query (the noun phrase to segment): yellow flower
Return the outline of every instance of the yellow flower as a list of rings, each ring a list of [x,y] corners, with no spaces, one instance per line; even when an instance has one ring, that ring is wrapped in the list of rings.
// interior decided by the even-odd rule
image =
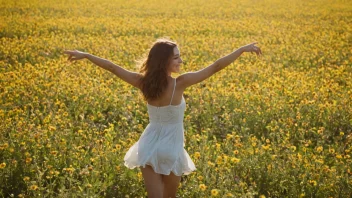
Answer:
[[[118,151],[119,150],[121,149],[121,145],[120,144],[116,144],[115,147]]]
[[[232,163],[236,163],[240,162],[240,159],[235,157],[232,157],[231,160]]]
[[[336,151],[332,148],[329,148],[329,152],[332,154],[336,153],[334,152]]]
[[[218,196],[219,192],[217,189],[212,189],[211,192],[211,196]]]
[[[198,159],[199,159],[201,155],[200,156],[200,152],[195,152],[194,155],[195,158]]]
[[[220,156],[218,156],[216,160],[216,162],[218,165],[222,164],[222,157]]]
[[[216,150],[219,151],[221,147],[221,144],[217,143],[216,144]]]
[[[3,143],[5,144],[0,145],[0,150],[3,150],[7,148],[8,147],[8,143]]]
[[[340,136],[343,136],[344,134],[344,132],[340,132]]]
[[[293,152],[296,151],[296,146],[291,146],[291,148]]]
[[[320,153],[321,152],[323,151],[323,147],[321,146],[320,146],[316,148],[316,151]]]
[[[142,178],[142,172],[138,172],[137,175],[138,179],[141,180]]]
[[[25,181],[29,181],[30,179],[30,177],[26,176],[22,179]]]
[[[32,190],[38,190],[38,186],[36,185],[31,185],[29,189]]]
[[[299,152],[297,155],[298,160],[301,161],[302,161],[302,156]]]
[[[322,159],[318,159],[314,161],[317,163],[324,164],[324,160]]]
[[[74,96],[72,97],[73,101],[77,101],[78,97],[76,96]]]
[[[63,172],[64,171],[70,174],[74,174],[72,173],[76,170],[71,166],[68,168],[63,168]]]
[[[55,131],[56,129],[56,127],[54,126],[50,126],[48,127],[50,131]]]
[[[265,195],[260,195],[259,198],[266,198]]]
[[[209,161],[206,163],[210,166],[215,166],[215,164],[210,161]]]
[[[199,177],[197,177],[199,181],[200,179],[200,181],[204,179],[203,176],[198,176]]]
[[[238,150],[234,150],[233,152],[236,156],[239,152]]]
[[[223,155],[223,160],[225,164],[228,160],[228,156],[227,155]]]
[[[199,188],[201,191],[205,191],[207,187],[206,185],[202,184],[201,185],[200,183]]]
[[[4,162],[0,164],[0,169],[2,169],[6,167],[6,163]]]
[[[262,147],[261,145],[262,149],[267,150],[270,148],[270,145],[262,145]]]
[[[318,185],[316,184],[318,183],[314,180],[310,180],[308,181],[309,183],[310,184],[314,186]]]

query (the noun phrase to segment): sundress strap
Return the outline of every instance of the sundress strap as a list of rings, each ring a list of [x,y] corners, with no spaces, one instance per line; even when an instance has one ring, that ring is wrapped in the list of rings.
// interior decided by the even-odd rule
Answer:
[[[176,77],[175,80],[174,87],[172,95],[170,102],[169,106],[170,105],[171,105],[173,98],[176,85]]]

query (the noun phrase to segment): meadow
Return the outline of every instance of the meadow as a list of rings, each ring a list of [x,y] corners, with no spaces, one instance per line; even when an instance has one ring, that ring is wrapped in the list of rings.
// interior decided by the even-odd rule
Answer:
[[[184,94],[187,104],[184,121],[186,142],[185,147],[198,168],[195,172],[182,178],[177,197],[352,197],[352,25],[352,0],[294,0],[290,1],[268,0],[209,1],[205,0],[177,0],[165,2],[160,0],[131,1],[115,0],[30,0],[0,0],[0,197],[147,197],[140,169],[127,169],[123,163],[123,158],[128,149],[139,137],[148,123],[146,104],[138,90],[119,79],[111,73],[85,60],[70,64],[62,51],[72,49],[84,51],[107,59],[132,71],[138,71],[138,61],[144,57],[153,42],[158,38],[167,37],[177,42],[184,62],[180,73],[199,70],[243,45],[256,41],[264,54],[259,58],[251,54],[245,54],[233,63],[207,80],[187,89]]]

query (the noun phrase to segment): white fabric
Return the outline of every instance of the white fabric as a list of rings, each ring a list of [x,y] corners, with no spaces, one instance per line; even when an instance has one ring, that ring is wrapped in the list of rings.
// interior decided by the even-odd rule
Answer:
[[[171,105],[172,100],[176,84],[176,79],[175,81],[174,88],[171,100],[169,106],[158,107],[147,104],[150,123],[146,127],[139,140],[129,149],[124,158],[125,166],[131,169],[142,166],[149,165],[153,168],[156,173],[165,175],[169,175],[171,171],[176,175],[181,176],[182,174],[187,175],[196,169],[194,164],[184,147],[184,131],[183,120],[186,104],[183,96],[180,105]]]

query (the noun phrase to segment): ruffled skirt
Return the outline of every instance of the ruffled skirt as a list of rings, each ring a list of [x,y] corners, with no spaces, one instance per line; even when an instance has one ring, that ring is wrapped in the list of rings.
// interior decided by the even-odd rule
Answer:
[[[131,169],[138,167],[144,167],[149,164],[157,174],[169,175],[172,171],[176,176],[187,175],[193,171],[197,169],[187,152],[184,148],[184,134],[182,122],[181,124],[162,125],[158,124],[150,123],[142,134],[139,140],[129,149],[124,158],[125,163],[123,164],[127,167]]]

